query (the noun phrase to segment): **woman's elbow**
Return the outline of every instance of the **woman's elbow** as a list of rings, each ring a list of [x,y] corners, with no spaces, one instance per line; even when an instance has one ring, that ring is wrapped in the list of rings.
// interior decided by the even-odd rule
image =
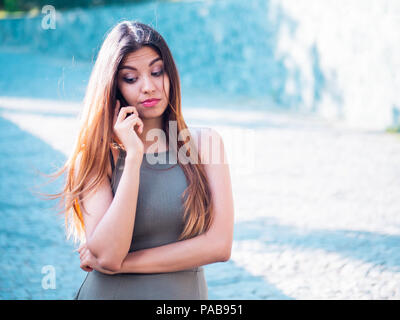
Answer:
[[[225,262],[230,260],[233,240],[233,236],[225,236],[221,237],[221,232],[217,232],[209,230],[206,234],[207,239],[209,245],[208,246],[211,250],[211,254],[213,258],[212,258],[214,262]]]
[[[100,267],[106,270],[113,272],[117,272],[121,269],[122,261],[118,261],[114,259],[100,258],[98,260]]]
[[[225,249],[222,253],[221,258],[221,262],[225,262],[229,260],[230,260],[231,256],[231,246],[229,246],[229,247]]]
[[[103,250],[99,252],[100,251],[96,251],[91,242],[87,242],[87,247],[91,252],[97,260],[98,263],[101,268],[114,272],[116,272],[120,269],[122,264],[122,260],[114,256],[112,256]]]
[[[226,242],[221,242],[221,243],[218,250],[217,251],[217,262],[225,262],[229,260],[230,260],[231,256],[232,245],[232,241],[224,241]]]

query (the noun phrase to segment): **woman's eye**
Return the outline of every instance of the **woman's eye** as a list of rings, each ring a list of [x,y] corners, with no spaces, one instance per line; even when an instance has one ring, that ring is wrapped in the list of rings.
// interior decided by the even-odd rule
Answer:
[[[133,83],[138,79],[136,78],[123,78],[124,81],[128,83]]]
[[[152,75],[157,77],[162,75],[164,71],[162,68],[160,71],[154,72],[153,71]]]

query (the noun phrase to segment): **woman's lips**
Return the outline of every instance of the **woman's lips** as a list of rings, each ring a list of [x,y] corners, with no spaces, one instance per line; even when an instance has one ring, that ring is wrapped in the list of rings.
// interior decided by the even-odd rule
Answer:
[[[151,107],[157,104],[160,100],[161,99],[150,99],[143,101],[141,104],[145,107]]]

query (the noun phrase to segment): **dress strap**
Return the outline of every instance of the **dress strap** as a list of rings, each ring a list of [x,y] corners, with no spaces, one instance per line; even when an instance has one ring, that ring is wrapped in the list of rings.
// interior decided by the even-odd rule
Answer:
[[[116,188],[115,186],[119,183],[116,181],[120,179],[121,171],[123,170],[124,162],[124,150],[120,148],[118,148],[118,152],[119,152],[116,164],[114,166],[114,162],[112,154],[109,155],[112,162],[112,172],[111,181],[110,181],[114,196]],[[112,153],[111,150],[109,151]]]
[[[112,171],[113,173],[115,169],[114,159],[111,149],[111,148],[109,149],[110,153],[110,159]]]

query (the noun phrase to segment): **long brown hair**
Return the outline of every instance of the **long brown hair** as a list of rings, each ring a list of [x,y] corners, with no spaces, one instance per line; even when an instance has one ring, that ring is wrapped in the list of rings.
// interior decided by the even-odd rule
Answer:
[[[163,125],[169,146],[176,144],[178,149],[185,148],[191,160],[186,164],[182,164],[177,158],[179,166],[183,169],[188,185],[182,196],[182,200],[184,208],[184,227],[179,240],[190,238],[205,232],[210,227],[212,216],[212,207],[211,194],[206,174],[195,144],[191,135],[189,142],[178,139],[180,132],[188,132],[188,128],[183,118],[181,106],[181,92],[179,75],[172,55],[165,41],[159,33],[149,26],[138,22],[122,21],[112,28],[105,39],[100,49],[88,83],[84,99],[84,107],[80,117],[80,128],[72,152],[62,168],[50,176],[56,178],[66,172],[66,180],[62,192],[46,196],[52,199],[60,198],[61,211],[65,216],[65,223],[67,231],[67,238],[73,237],[75,241],[85,242],[85,226],[80,207],[83,194],[94,192],[107,176],[107,166],[110,161],[110,148],[114,148],[117,140],[112,128],[114,110],[119,92],[116,77],[119,65],[127,54],[135,51],[145,46],[149,46],[158,52],[164,63],[164,69],[170,79],[169,104],[163,115]],[[170,144],[169,121],[177,121],[177,135],[171,134],[175,142]],[[77,160],[79,164],[79,168],[75,174]]]

